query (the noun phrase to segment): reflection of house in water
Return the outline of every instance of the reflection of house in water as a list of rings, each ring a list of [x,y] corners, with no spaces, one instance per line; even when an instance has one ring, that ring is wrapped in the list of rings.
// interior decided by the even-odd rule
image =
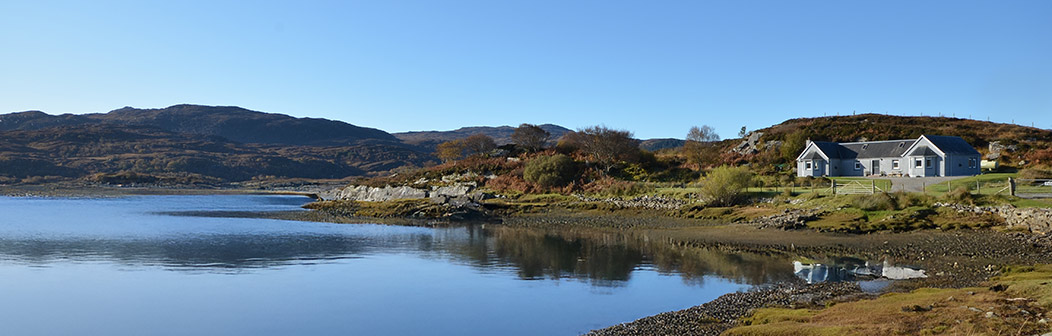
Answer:
[[[882,264],[871,264],[870,262],[858,263],[849,262],[826,264],[817,263],[805,264],[799,261],[793,261],[795,274],[808,283],[850,281],[861,279],[883,278],[897,280],[926,277],[924,270],[890,265],[886,259]]]

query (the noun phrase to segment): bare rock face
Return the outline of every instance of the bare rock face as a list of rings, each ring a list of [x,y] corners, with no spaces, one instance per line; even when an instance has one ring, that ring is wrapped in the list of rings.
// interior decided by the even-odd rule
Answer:
[[[337,199],[378,202],[402,199],[416,199],[428,197],[428,191],[422,189],[418,189],[406,186],[394,187],[389,186],[381,188],[362,186],[350,186],[337,193]]]
[[[750,133],[743,142],[731,149],[731,153],[732,152],[742,155],[754,154],[759,152],[761,150],[758,146],[760,139],[764,133],[762,132],[754,132],[756,131]]]

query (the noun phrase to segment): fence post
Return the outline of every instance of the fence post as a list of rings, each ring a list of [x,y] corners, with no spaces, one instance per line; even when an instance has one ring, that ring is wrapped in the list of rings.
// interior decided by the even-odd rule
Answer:
[[[922,193],[926,194],[926,182],[922,181]]]
[[[1010,177],[1008,178],[1009,188],[1009,192],[1011,196],[1016,196],[1016,183],[1014,179],[1015,178]]]
[[[950,192],[951,190],[951,188],[950,181],[948,181],[946,182],[947,186],[947,192]]]
[[[833,196],[835,196],[837,195],[836,188],[837,185],[836,180],[831,180],[831,189]]]
[[[871,180],[871,194],[875,194],[876,190],[875,185],[875,180]]]
[[[981,196],[981,185],[979,180],[976,180],[976,194],[980,194]]]

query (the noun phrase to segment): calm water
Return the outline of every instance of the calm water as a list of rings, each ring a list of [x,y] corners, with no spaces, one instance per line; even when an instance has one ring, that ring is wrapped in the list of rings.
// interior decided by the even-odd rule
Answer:
[[[435,229],[390,226],[334,224],[243,218],[218,218],[176,215],[181,212],[295,210],[310,199],[290,196],[144,196],[100,199],[0,198],[0,324],[5,335],[406,335],[435,334],[478,335],[573,335],[665,311],[681,309],[709,301],[723,294],[794,276],[794,266],[789,260],[647,244],[610,236],[577,237],[507,228],[460,227]]]

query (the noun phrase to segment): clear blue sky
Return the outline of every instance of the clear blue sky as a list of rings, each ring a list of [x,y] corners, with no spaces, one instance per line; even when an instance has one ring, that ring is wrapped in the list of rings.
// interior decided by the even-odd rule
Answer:
[[[0,2],[0,113],[40,109],[51,114],[104,112],[125,106],[156,108],[183,103],[242,106],[254,110],[335,119],[388,131],[452,129],[464,126],[551,122],[573,128],[598,124],[635,131],[637,138],[683,137],[691,125],[713,125],[724,138],[734,137],[740,127],[762,128],[790,118],[870,112],[900,115],[952,115],[1052,128],[1052,1],[391,1],[4,1]]]

